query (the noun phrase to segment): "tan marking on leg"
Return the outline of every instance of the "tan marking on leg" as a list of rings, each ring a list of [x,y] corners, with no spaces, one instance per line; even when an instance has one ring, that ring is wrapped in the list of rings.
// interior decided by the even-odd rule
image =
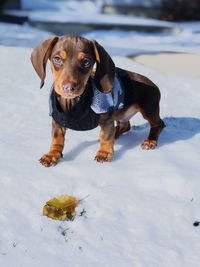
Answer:
[[[107,114],[105,116],[101,122],[100,123],[101,128],[99,138],[100,142],[100,146],[95,158],[96,161],[101,162],[105,162],[112,161],[113,156],[114,152],[114,148],[115,132],[114,122],[113,117],[109,117],[109,115],[106,119]]]
[[[95,160],[99,162],[107,162],[112,161],[113,156],[114,152],[113,146],[114,144],[114,140],[115,139],[104,142],[101,139],[100,142],[100,147],[95,157]]]
[[[141,145],[142,149],[150,150],[151,149],[155,149],[157,145],[158,138],[162,130],[165,126],[164,122],[161,119],[159,115],[159,109],[156,110],[155,113],[151,114],[150,115],[146,113],[142,108],[141,111],[141,112],[144,118],[148,121],[150,125],[150,129],[149,133],[148,138],[143,141],[142,141]]]
[[[66,129],[62,127],[60,127],[53,119],[52,126],[52,142],[48,153],[43,155],[41,159],[40,158],[40,163],[46,167],[53,166],[51,165],[56,165],[61,158],[62,156],[62,152],[64,147],[65,135]]]
[[[156,140],[152,140],[146,139],[147,140],[143,140],[141,143],[141,148],[144,150],[150,150],[151,148],[151,150],[156,148],[157,144],[157,141]]]

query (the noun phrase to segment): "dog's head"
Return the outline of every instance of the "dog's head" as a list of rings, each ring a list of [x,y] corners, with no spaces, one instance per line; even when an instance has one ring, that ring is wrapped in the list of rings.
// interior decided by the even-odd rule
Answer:
[[[95,41],[91,41],[79,36],[70,35],[68,36],[60,36],[62,37],[53,36],[34,49],[31,55],[31,61],[37,73],[41,80],[41,89],[44,84],[46,73],[46,69],[47,61],[50,60],[52,73],[54,78],[54,90],[60,95],[65,98],[74,98],[82,94],[86,86],[88,80],[92,72],[94,64],[96,63],[96,70],[94,78],[95,85],[103,92],[106,93],[111,92],[114,86],[115,66],[111,58],[102,46]]]

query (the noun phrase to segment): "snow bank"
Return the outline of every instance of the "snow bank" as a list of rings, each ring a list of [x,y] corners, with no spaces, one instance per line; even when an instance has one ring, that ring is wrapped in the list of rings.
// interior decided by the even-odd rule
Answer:
[[[170,28],[174,26],[174,24],[170,22],[156,20],[156,19],[143,18],[139,17],[120,15],[102,14],[100,13],[90,12],[89,13],[87,9],[84,9],[86,11],[82,13],[83,9],[77,10],[74,12],[71,10],[67,10],[69,9],[62,8],[61,10],[57,11],[53,11],[49,10],[45,11],[38,10],[30,12],[28,16],[30,21],[45,22],[49,22],[72,23],[80,23],[85,24],[83,23],[92,24],[101,24],[118,25],[141,26],[163,27]]]
[[[160,7],[161,1],[162,0],[127,0],[123,1],[123,4],[121,0],[105,0],[106,4],[120,5],[120,6],[122,5],[127,6],[125,5],[130,6],[128,5],[133,6],[135,5],[136,7],[140,6],[138,7]]]
[[[200,23],[184,23],[182,24],[178,24],[178,27],[182,28],[182,32],[170,33],[148,33],[132,31],[110,30],[105,31],[105,30],[94,31],[83,35],[89,39],[95,39],[99,42],[113,55],[122,55],[120,56],[134,55],[144,53],[175,52],[194,53],[200,53],[200,45],[199,47],[200,39]],[[49,37],[53,33],[40,30],[31,27],[27,25],[22,26],[4,23],[0,23],[0,44],[15,46],[23,46],[34,47]],[[139,26],[139,20],[138,23]]]
[[[33,1],[25,0],[21,0],[22,9],[29,10],[48,10],[59,11],[64,9],[73,12],[81,12],[83,9],[88,11],[86,12],[89,13],[95,13],[100,11],[101,3],[101,1],[76,1],[71,0],[66,1],[60,0],[53,1],[55,0],[41,0]]]
[[[1,59],[0,70],[1,74],[0,87],[1,125],[0,140],[1,144],[0,163],[1,200],[0,205],[0,265],[4,267],[14,266],[19,267],[45,267],[65,266],[76,267],[123,267],[141,267],[198,266],[200,257],[199,227],[193,227],[194,220],[200,220],[199,168],[200,108],[199,79],[195,78],[160,74],[123,57],[114,57],[115,63],[119,66],[148,75],[160,86],[162,95],[161,114],[167,125],[160,137],[158,148],[153,151],[142,151],[138,144],[147,136],[149,127],[139,114],[132,121],[132,128],[130,132],[116,141],[114,162],[106,164],[98,164],[93,159],[98,146],[98,129],[87,132],[68,131],[63,159],[56,167],[46,168],[40,166],[37,160],[48,149],[50,142],[51,123],[48,114],[48,96],[52,80],[48,72],[47,81],[43,90],[39,90],[39,80],[30,63],[30,49],[4,47],[0,46]],[[42,216],[42,208],[46,201],[63,193],[70,194],[80,199],[90,195],[78,206],[76,219],[72,222],[64,222],[54,221]],[[85,209],[85,216],[78,216]]]
[[[104,30],[94,31],[83,35],[87,38],[91,39],[95,39],[99,42],[104,44],[110,52],[116,55],[129,55],[145,53],[173,52],[190,53],[200,53],[200,45],[199,47],[200,39],[200,32],[199,23],[187,24],[188,23],[176,25],[182,29],[180,32],[170,33],[149,33],[132,31],[112,30]]]
[[[147,55],[140,55],[136,57],[134,57],[134,60],[139,63],[149,67],[155,69],[160,72],[162,72],[166,74],[177,74],[181,75],[190,76],[200,77],[200,54],[196,54],[170,53],[159,53],[161,54]]]
[[[27,25],[22,25],[24,26],[6,23],[0,23],[0,44],[9,46],[13,46],[34,47],[36,46],[53,34],[51,33],[33,28]]]

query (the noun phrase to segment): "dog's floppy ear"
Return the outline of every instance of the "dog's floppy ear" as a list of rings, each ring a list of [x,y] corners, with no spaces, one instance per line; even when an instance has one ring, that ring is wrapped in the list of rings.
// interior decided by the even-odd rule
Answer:
[[[44,84],[44,82],[46,75],[46,65],[49,58],[51,54],[53,48],[57,41],[58,41],[59,37],[55,36],[52,36],[34,49],[31,55],[31,61],[35,70],[40,78],[41,79],[40,88],[42,88]]]
[[[111,92],[114,86],[115,69],[115,65],[113,61],[109,55],[101,45],[99,44],[94,40],[92,40],[93,48],[94,48],[94,52],[96,59],[96,65],[97,63],[96,72],[94,78],[94,80],[95,84],[100,91],[104,93],[108,93]]]

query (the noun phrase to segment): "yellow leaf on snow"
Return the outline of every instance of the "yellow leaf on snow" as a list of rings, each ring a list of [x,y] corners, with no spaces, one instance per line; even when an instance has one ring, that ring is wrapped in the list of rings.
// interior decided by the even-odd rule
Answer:
[[[46,202],[45,206],[43,208],[43,215],[55,220],[67,220],[65,219],[71,220],[75,217],[76,211],[75,213],[75,208],[76,208],[79,202],[76,198],[68,195],[62,195],[60,196],[52,199]]]

